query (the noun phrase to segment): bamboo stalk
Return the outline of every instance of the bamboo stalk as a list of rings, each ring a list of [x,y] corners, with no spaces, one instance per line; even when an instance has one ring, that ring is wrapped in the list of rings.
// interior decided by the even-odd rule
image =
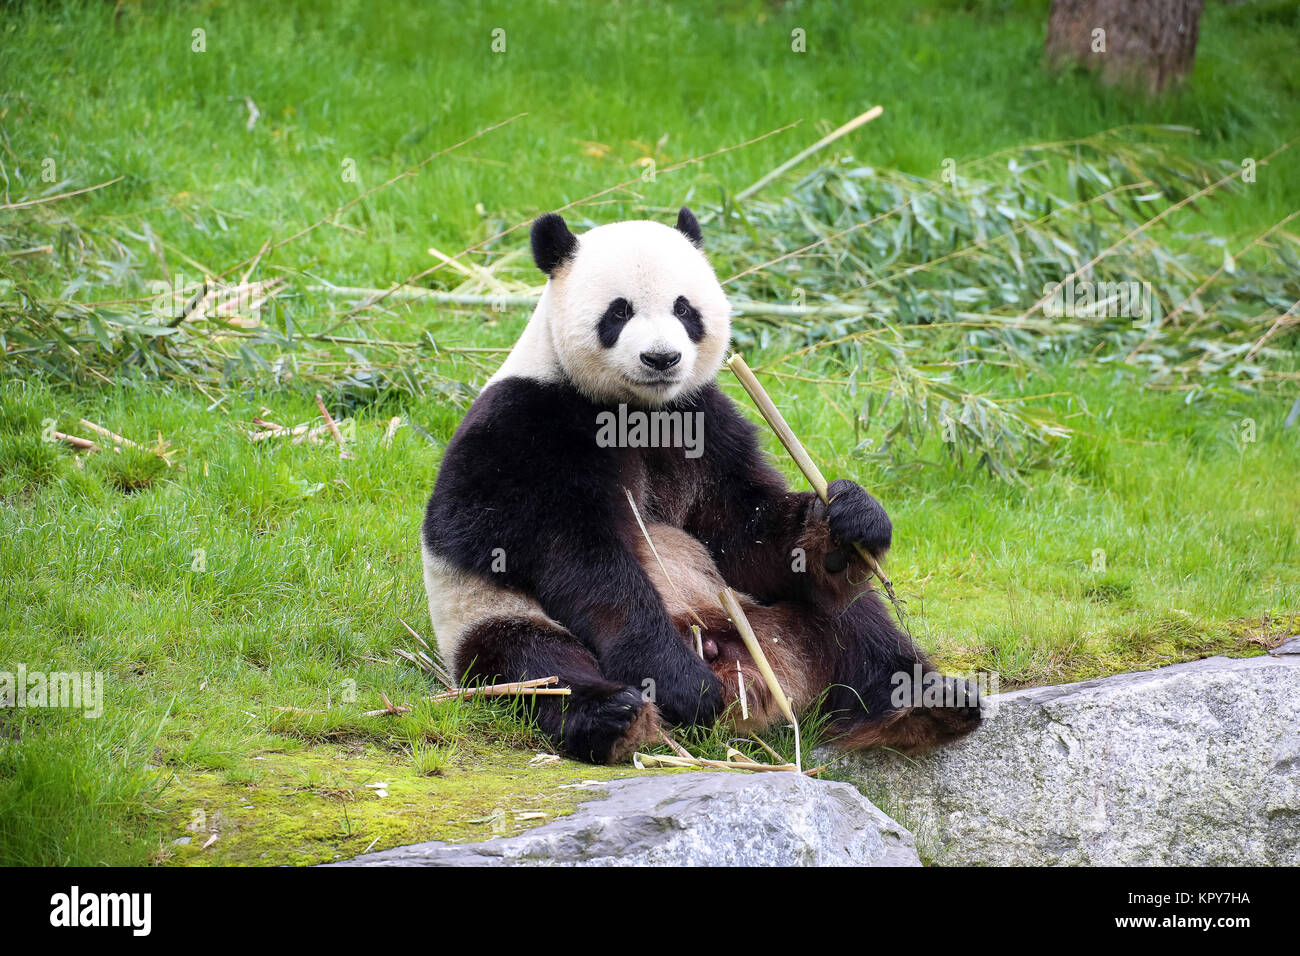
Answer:
[[[347,449],[344,439],[336,423],[326,407],[320,394],[315,394],[315,400],[325,420],[326,425],[338,444],[340,459],[350,459],[354,457]]]
[[[113,440],[115,444],[120,445],[150,453],[162,459],[168,467],[172,467],[173,463],[168,458],[166,453],[163,449],[163,443],[160,436],[158,444],[154,447],[143,446],[82,417],[79,421],[82,426],[102,436]]]
[[[467,688],[446,694],[434,695],[427,699],[438,702],[450,699],[467,699],[471,697],[535,696],[570,696],[573,691],[569,688],[524,687],[505,687],[494,685],[483,689],[475,688]]]
[[[797,766],[791,763],[771,765],[754,762],[721,760],[703,758],[648,754],[638,752],[633,754],[634,764],[640,769],[699,767],[756,772],[800,772]]]
[[[250,441],[259,442],[274,437],[303,435],[312,431],[314,426],[308,423],[290,427],[284,426],[256,417],[251,420],[253,424],[265,430],[260,432],[249,432]]]
[[[770,182],[835,141],[880,116],[883,111],[883,107],[876,105],[838,128],[766,174],[750,186],[735,195],[736,201],[743,201],[759,191]]]
[[[75,448],[92,451],[98,451],[99,447],[96,443],[90,440],[57,431],[52,432],[55,439]]]
[[[754,402],[765,419],[822,501],[829,505],[828,483],[819,468],[812,460],[740,353],[733,353],[726,363]],[[872,555],[858,542],[853,542],[855,550],[871,572],[881,583],[892,603],[898,608],[892,584]]]
[[[82,418],[79,423],[84,427],[106,438],[111,438],[115,443],[136,449],[141,448],[138,444],[99,425]]]
[[[797,722],[791,705],[776,677],[733,590],[727,588],[719,592],[719,599],[723,607],[735,626],[782,712],[791,723]]]
[[[394,653],[401,658],[413,664],[426,673],[431,672],[431,667],[418,656],[402,649],[398,648],[394,648]]]
[[[1243,361],[1249,362],[1280,327],[1290,324],[1295,324],[1295,321],[1288,321],[1300,306],[1300,300],[1297,300],[1286,312],[1278,316],[1266,333],[1253,345]]]
[[[544,678],[466,688],[460,688],[428,697],[431,701],[442,701],[467,698],[477,696],[524,696],[541,695],[568,696],[573,692],[568,688],[555,688],[547,685],[557,684],[559,679],[556,675]]]
[[[51,202],[101,189],[114,184],[122,180],[125,177],[120,175],[115,178],[92,186],[56,195],[29,200],[15,203],[11,203],[0,206],[0,211],[4,211],[28,207]]]
[[[784,759],[773,748],[756,735],[752,735],[749,739],[760,746],[774,758],[780,762]]]
[[[728,744],[726,747],[726,760],[729,762],[754,763],[758,761]]]
[[[689,605],[673,580],[670,576],[643,521],[631,492],[628,488],[624,487],[625,494],[638,525],[666,580],[699,627],[707,629],[703,621]],[[703,655],[701,646],[700,655],[702,659]]]
[[[801,747],[799,726],[792,707],[781,686],[734,592],[730,587],[719,592],[719,599],[724,609],[732,621],[782,712],[790,722],[794,730],[796,751],[795,760],[796,767],[801,768]]]
[[[692,755],[677,741],[661,727],[658,732],[661,738],[674,752],[678,756],[687,759],[694,759]]]
[[[321,425],[312,427],[305,431],[300,433],[294,434],[291,440],[291,444],[300,444],[304,442],[315,444],[321,443],[322,437],[329,429],[327,425]]]
[[[363,712],[362,716],[369,717],[388,715],[401,715],[410,713],[411,709],[408,705],[393,705],[382,691],[380,695],[385,707],[380,709]]]
[[[399,616],[398,618],[399,622],[418,643],[427,650],[431,649],[422,637],[406,622]]]
[[[738,687],[738,695],[740,700],[742,720],[747,721],[749,717],[747,695],[741,663],[737,658],[736,664]]]

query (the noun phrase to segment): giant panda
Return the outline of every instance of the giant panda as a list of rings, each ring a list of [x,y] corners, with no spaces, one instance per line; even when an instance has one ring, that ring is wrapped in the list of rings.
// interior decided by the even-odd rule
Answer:
[[[796,708],[822,707],[838,744],[851,749],[881,744],[909,752],[957,737],[978,725],[980,704],[972,696],[954,706],[896,706],[897,675],[934,675],[931,663],[894,624],[851,545],[857,541],[879,560],[891,545],[891,522],[879,502],[851,480],[833,481],[829,506],[809,492],[793,492],[761,453],[757,431],[714,381],[730,341],[729,304],[704,251],[698,219],[683,207],[674,226],[638,219],[599,226],[576,236],[559,214],[544,214],[531,225],[531,254],[547,280],[537,308],[502,366],[487,382],[448,444],[422,526],[423,572],[433,627],[441,657],[466,683],[556,677],[572,694],[534,697],[537,722],[561,753],[595,763],[622,761],[640,744],[656,737],[661,720],[674,725],[710,724],[735,702],[743,679],[747,707],[741,730],[756,730],[780,718],[763,682],[716,597],[721,587],[734,587],[787,696]],[[649,447],[645,440],[609,441],[611,414],[674,413],[703,429],[694,447]],[[703,621],[699,644],[689,626]]]

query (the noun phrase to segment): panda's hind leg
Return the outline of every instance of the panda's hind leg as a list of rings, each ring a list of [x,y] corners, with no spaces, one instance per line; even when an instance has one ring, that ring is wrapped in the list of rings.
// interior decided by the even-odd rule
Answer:
[[[977,729],[982,718],[978,688],[960,679],[940,674],[930,660],[893,623],[886,607],[874,592],[866,592],[839,613],[826,617],[827,642],[823,646],[836,648],[835,676],[823,706],[830,719],[829,728],[836,746],[846,751],[879,746],[911,755],[957,739]]]
[[[657,737],[659,716],[654,703],[643,700],[639,690],[604,678],[592,653],[565,630],[551,623],[525,617],[500,617],[480,622],[467,632],[456,651],[454,664],[464,684],[518,681],[558,676],[559,686],[571,689],[571,695],[540,695],[527,698],[534,705],[532,712],[539,726],[561,753],[579,760],[599,764],[625,761],[638,746]]]

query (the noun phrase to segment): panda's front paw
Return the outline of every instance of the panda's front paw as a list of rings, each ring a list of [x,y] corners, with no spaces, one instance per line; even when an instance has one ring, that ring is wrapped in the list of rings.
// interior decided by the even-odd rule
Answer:
[[[687,659],[688,663],[682,672],[660,678],[655,687],[653,699],[665,721],[678,726],[709,725],[716,721],[723,704],[723,692],[722,683],[704,661],[692,654]]]
[[[851,549],[854,543],[859,543],[878,561],[889,548],[892,540],[892,523],[880,503],[862,487],[848,479],[837,479],[828,485],[829,503],[826,507],[826,519],[831,536],[838,547],[827,554],[826,566],[829,571],[843,570],[848,561],[842,549]]]
[[[658,713],[654,704],[645,700],[640,692],[630,687],[611,692],[575,687],[565,715],[559,746],[563,752],[578,759],[597,764],[620,763],[627,759],[638,746],[657,738]]]

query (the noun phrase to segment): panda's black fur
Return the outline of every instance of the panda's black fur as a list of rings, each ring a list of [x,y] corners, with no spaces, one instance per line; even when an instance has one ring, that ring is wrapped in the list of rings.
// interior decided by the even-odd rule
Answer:
[[[449,443],[423,525],[427,583],[435,619],[453,604],[458,628],[446,663],[466,681],[522,680],[556,675],[572,695],[535,697],[538,723],[563,753],[592,762],[617,760],[654,735],[659,718],[673,724],[712,723],[737,696],[737,661],[744,675],[752,727],[777,716],[752,663],[713,594],[723,582],[741,593],[747,613],[788,693],[800,708],[819,700],[843,746],[887,744],[907,751],[950,739],[976,726],[979,706],[894,708],[891,675],[933,670],[929,662],[896,627],[848,544],[857,542],[882,557],[891,541],[891,523],[879,502],[852,481],[832,482],[829,507],[807,492],[792,492],[761,452],[757,431],[712,380],[655,408],[703,417],[704,453],[692,459],[679,448],[602,447],[596,440],[598,415],[619,404],[586,394],[562,373],[541,378],[506,376],[488,383]],[[559,217],[548,214],[535,222],[531,242],[538,267],[554,280],[576,253],[578,241]],[[702,240],[696,218],[683,209],[676,229],[698,248]],[[660,553],[651,555],[626,496],[630,491]],[[688,625],[703,618],[707,660],[698,653]],[[690,316],[666,295],[684,324]]]

